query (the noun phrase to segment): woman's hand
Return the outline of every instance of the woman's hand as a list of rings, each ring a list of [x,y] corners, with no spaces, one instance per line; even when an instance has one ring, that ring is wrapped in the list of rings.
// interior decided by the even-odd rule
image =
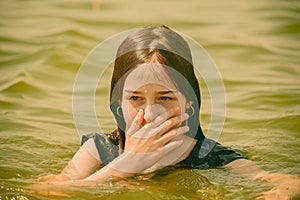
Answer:
[[[159,150],[167,144],[171,142],[176,136],[181,135],[185,133],[189,130],[188,126],[183,127],[179,127],[182,121],[186,120],[188,117],[187,113],[181,116],[179,107],[175,108],[160,114],[154,119],[149,123],[148,123],[143,126],[142,125],[144,121],[144,110],[140,109],[137,115],[134,119],[130,127],[126,132],[125,152],[136,153],[138,154],[143,153],[148,153],[153,152]]]
[[[189,131],[189,129],[187,126],[183,127],[178,127],[182,122],[188,118],[187,114],[180,116],[180,108],[175,108],[159,115],[149,123],[142,126],[144,119],[144,111],[141,109],[136,116],[133,121],[130,127],[126,133],[126,138],[125,149],[124,153],[117,158],[115,160],[108,164],[108,167],[121,171],[128,173],[141,173],[146,169],[152,166],[156,163],[166,155],[173,150],[181,146],[182,140],[172,141],[175,137],[183,134]]]
[[[49,175],[42,176],[38,178],[38,182],[47,182],[45,183],[54,182],[65,181],[69,181],[70,179],[70,178],[61,174],[47,174]]]

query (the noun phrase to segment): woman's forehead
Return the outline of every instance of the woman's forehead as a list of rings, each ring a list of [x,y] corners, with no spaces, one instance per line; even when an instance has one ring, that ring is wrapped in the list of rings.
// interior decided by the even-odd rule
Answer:
[[[176,90],[175,81],[169,75],[166,71],[164,66],[160,64],[152,63],[146,63],[140,65],[130,72],[127,77],[125,81],[124,88],[135,90],[145,85],[154,84],[164,86],[164,87],[169,89]]]

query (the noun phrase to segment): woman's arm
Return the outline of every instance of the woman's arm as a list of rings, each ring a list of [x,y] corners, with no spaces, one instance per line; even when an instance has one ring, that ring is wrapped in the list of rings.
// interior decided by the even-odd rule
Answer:
[[[229,168],[230,169],[234,172],[254,180],[262,180],[270,182],[276,184],[276,186],[271,190],[264,193],[262,197],[264,199],[277,200],[281,200],[290,199],[294,196],[300,193],[300,181],[299,177],[294,176],[285,174],[271,173],[264,170],[260,168],[253,162],[249,160],[243,159],[238,159],[226,165],[225,168]]]
[[[237,159],[226,165],[225,168],[229,168],[231,170],[236,173],[244,176],[251,179],[255,180],[256,179],[260,179],[270,173],[260,168],[252,161],[245,159]]]
[[[101,163],[96,159],[82,146],[76,153],[72,159],[62,172],[61,174],[57,175],[51,175],[48,177],[44,178],[43,182],[35,185],[38,190],[44,186],[48,187],[49,184],[54,185],[85,186],[94,186],[103,183],[107,181],[111,178],[123,178],[131,176],[137,173],[141,173],[146,169],[154,165],[157,161],[161,159],[167,154],[173,150],[180,147],[182,145],[182,141],[174,141],[169,143],[162,148],[154,152],[136,153],[125,152],[117,157],[112,162],[98,170],[97,169]]]
[[[89,176],[93,173],[100,167],[101,163],[92,155],[88,152],[84,146],[81,146],[67,165],[62,171],[60,174],[56,175],[49,175],[43,176],[39,178],[39,181],[44,182],[54,182],[61,181],[76,180],[85,178]]]

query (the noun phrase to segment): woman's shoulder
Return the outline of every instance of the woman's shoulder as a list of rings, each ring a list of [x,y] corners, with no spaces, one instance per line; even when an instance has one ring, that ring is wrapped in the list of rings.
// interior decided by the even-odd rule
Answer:
[[[213,168],[220,167],[224,166],[237,159],[246,158],[247,160],[247,156],[242,153],[238,152],[230,147],[226,147],[215,141],[207,138],[206,138],[202,141],[198,141],[196,145],[191,153],[188,157],[188,158],[181,162],[180,166],[184,167],[193,168]]]
[[[119,134],[118,130],[115,130],[115,131],[107,133],[89,133],[82,136],[81,140],[81,144],[85,143],[88,139],[93,138],[95,141],[95,139],[106,140],[110,141],[111,143],[115,145],[119,145]]]
[[[115,144],[116,140],[117,139],[115,135],[112,135],[115,137],[111,138],[110,139],[110,134],[112,133],[90,133],[82,136],[81,144],[83,144],[87,141],[91,139],[93,140],[99,156],[101,161],[103,164],[107,164],[110,162],[120,154],[120,150],[117,144]]]

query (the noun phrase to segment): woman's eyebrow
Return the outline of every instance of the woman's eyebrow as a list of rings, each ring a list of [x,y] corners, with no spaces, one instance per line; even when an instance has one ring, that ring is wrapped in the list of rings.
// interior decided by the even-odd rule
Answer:
[[[164,91],[158,91],[157,93],[161,95],[172,93],[175,93],[179,91],[176,90],[168,90]],[[129,89],[126,89],[123,91],[127,93],[140,94],[144,92],[138,91],[137,91]]]
[[[129,93],[139,94],[143,92],[131,90],[129,89],[125,89],[124,92]]]
[[[158,94],[163,94],[176,93],[178,91],[174,90],[169,90],[167,91],[159,91]]]

